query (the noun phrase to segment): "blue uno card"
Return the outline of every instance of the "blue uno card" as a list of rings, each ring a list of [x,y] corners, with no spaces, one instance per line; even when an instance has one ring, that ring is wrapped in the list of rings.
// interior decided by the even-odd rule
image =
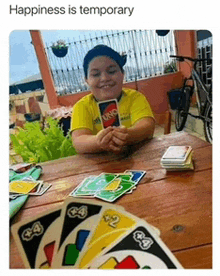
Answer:
[[[136,186],[144,176],[146,173],[146,171],[136,170],[126,170],[125,173],[131,173],[132,175],[131,180],[135,182]]]

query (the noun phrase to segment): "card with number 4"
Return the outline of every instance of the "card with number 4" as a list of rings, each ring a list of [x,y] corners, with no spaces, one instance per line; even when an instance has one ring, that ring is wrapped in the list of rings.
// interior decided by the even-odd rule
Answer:
[[[61,217],[61,225],[59,237],[55,247],[54,256],[52,263],[52,268],[75,268],[78,261],[81,256],[82,251],[87,248],[87,244],[96,225],[105,209],[108,208],[109,204],[105,203],[98,202],[93,200],[77,199],[68,198],[64,203],[62,210]],[[122,206],[120,209],[123,210]]]
[[[20,252],[26,268],[35,268],[39,269],[44,268],[50,268],[52,260],[55,245],[59,232],[60,222],[59,222],[61,211],[61,206],[56,208],[45,212],[44,213],[16,224],[12,226],[12,234],[14,238]]]
[[[181,265],[172,253],[157,235],[153,232],[151,227],[144,221],[140,221],[137,225],[116,242],[112,243],[110,248],[104,249],[101,255],[93,260],[89,267],[92,269],[96,268],[101,269],[154,269],[183,268]]]

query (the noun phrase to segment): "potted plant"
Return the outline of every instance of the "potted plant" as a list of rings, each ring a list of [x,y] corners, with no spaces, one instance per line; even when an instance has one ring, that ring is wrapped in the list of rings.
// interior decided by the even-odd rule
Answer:
[[[177,67],[175,61],[171,61],[170,64],[168,61],[164,66],[164,74],[176,72],[177,71]]]
[[[65,42],[64,40],[58,40],[58,41],[52,44],[52,50],[55,55],[60,58],[64,57],[64,55],[65,57],[68,51],[68,47]]]

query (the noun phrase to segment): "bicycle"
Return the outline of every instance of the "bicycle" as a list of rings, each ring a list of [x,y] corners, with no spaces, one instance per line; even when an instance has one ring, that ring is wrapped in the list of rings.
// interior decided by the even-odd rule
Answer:
[[[189,115],[197,119],[201,119],[203,121],[204,131],[205,137],[208,142],[212,143],[212,82],[209,87],[205,85],[197,70],[196,66],[197,66],[198,62],[210,62],[209,67],[208,73],[212,75],[212,59],[198,59],[185,56],[177,56],[171,55],[170,58],[176,58],[179,62],[183,62],[186,60],[193,61],[193,66],[190,77],[184,80],[184,84],[181,90],[179,98],[179,103],[175,113],[175,126],[177,131],[181,131],[185,126],[187,119],[188,115]],[[198,111],[198,115],[191,114],[189,111],[191,99],[195,91],[196,96]],[[189,84],[190,81],[194,84]],[[202,99],[202,95],[204,98],[206,99]]]

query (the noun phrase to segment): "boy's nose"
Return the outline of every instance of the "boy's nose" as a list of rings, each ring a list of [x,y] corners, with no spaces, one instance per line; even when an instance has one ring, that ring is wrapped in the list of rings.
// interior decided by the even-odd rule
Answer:
[[[101,75],[101,80],[109,80],[110,78],[109,74],[106,72],[102,72]]]

